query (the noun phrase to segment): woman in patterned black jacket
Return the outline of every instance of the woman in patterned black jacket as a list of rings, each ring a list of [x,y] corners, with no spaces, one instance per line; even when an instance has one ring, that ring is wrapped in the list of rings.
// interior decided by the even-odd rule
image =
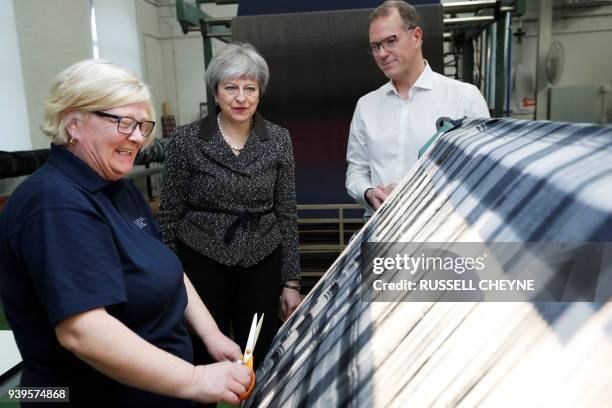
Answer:
[[[203,119],[177,128],[167,148],[159,216],[165,242],[179,255],[187,274],[223,332],[229,335],[231,324],[238,344],[245,345],[253,313],[266,313],[255,351],[255,365],[261,362],[277,331],[279,305],[283,321],[288,318],[300,302],[299,285],[300,278],[293,150],[288,131],[266,120],[256,112],[259,99],[265,90],[269,76],[267,63],[250,44],[231,43],[214,55],[206,74],[207,85],[215,92],[217,108]],[[210,361],[201,342],[194,341],[195,361]]]

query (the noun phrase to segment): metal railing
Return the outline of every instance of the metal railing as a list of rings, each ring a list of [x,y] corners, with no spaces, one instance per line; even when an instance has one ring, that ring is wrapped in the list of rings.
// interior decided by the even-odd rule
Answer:
[[[335,211],[334,216],[328,217],[322,217],[317,215],[316,217],[299,217],[299,225],[324,225],[328,224],[332,226],[337,226],[338,239],[336,244],[300,244],[300,252],[341,252],[346,246],[345,238],[346,224],[363,224],[363,219],[346,217],[345,210],[358,210],[362,208],[359,204],[303,204],[298,206],[298,214],[307,211],[314,211],[318,212],[325,211]],[[329,230],[318,230],[322,232],[329,232]],[[316,232],[316,229],[308,232]]]
[[[350,232],[350,228],[357,230],[363,225],[363,219],[347,217],[347,212],[354,212],[363,208],[358,204],[304,204],[298,206],[300,238],[300,255],[302,286],[307,291],[321,278],[337,257],[347,246],[346,231]],[[304,243],[305,237],[315,243]],[[332,240],[334,243],[320,243]],[[321,213],[330,215],[321,217]]]

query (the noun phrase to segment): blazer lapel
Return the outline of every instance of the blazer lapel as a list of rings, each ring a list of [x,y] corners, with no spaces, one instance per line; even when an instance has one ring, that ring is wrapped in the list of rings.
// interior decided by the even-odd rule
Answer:
[[[199,136],[203,141],[203,150],[204,154],[214,161],[221,165],[229,168],[234,172],[245,174],[245,172],[240,164],[237,160],[238,157],[234,155],[230,148],[224,140],[219,129],[217,121],[217,117],[219,110],[217,107],[213,112],[209,114],[200,121],[200,132]]]
[[[252,168],[251,164],[259,159],[269,147],[268,145],[269,136],[266,130],[265,119],[256,112],[253,118],[253,129],[241,153],[237,157],[232,151],[223,138],[220,131],[217,120],[217,116],[219,112],[218,106],[213,113],[210,113],[200,121],[200,138],[204,141],[203,146],[204,153],[213,160],[222,165],[225,166],[238,173],[247,175],[251,173]]]
[[[269,136],[266,131],[265,120],[262,116],[255,112],[253,119],[253,129],[240,155],[236,156],[236,158],[244,172],[249,173],[252,168],[251,164],[259,159],[269,148],[268,144]]]

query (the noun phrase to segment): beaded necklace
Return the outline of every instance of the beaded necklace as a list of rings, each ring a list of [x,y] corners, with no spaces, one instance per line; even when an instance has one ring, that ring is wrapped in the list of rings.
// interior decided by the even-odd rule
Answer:
[[[217,120],[219,129],[223,138],[228,145],[231,149],[233,151],[239,153],[243,150],[244,146],[244,143],[242,147],[237,147],[231,144],[230,140],[225,134],[223,130],[223,128],[221,124],[221,114],[220,112],[217,116]],[[252,123],[251,121],[251,125],[252,127]],[[246,145],[246,141],[245,139],[245,143]]]

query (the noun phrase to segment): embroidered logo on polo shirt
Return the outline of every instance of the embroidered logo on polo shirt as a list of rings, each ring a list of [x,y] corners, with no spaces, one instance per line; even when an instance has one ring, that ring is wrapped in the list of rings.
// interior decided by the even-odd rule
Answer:
[[[140,229],[141,229],[147,226],[147,224],[144,217],[139,217],[133,221],[136,226]]]

